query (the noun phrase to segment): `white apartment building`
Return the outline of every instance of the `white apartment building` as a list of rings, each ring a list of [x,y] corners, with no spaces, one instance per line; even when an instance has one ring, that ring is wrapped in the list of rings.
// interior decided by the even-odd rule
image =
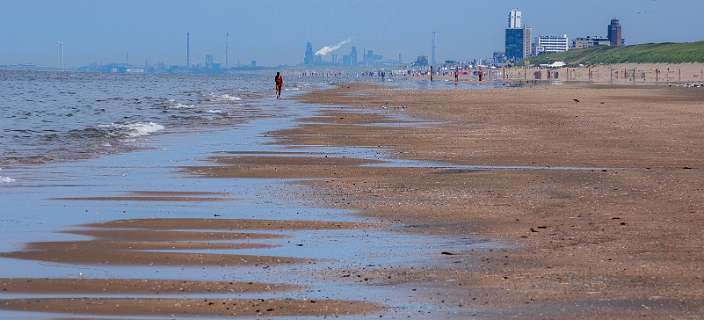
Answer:
[[[554,53],[565,52],[569,50],[569,46],[570,44],[568,36],[566,35],[555,36],[551,35],[542,35],[538,37],[535,54]]]

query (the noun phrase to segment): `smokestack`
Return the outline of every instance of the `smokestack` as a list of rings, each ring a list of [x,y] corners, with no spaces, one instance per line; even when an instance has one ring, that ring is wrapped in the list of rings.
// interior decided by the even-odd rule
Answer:
[[[57,60],[58,68],[61,70],[65,69],[64,68],[64,44],[62,41],[58,41],[60,42],[57,42]]]
[[[437,43],[437,34],[438,33],[434,32],[432,34],[432,46],[431,59],[431,63],[432,65],[436,65],[437,63],[436,55]]]
[[[187,32],[186,54],[186,65],[189,69],[191,65],[190,60],[190,32]]]
[[[225,38],[225,66],[228,67],[229,67],[229,39],[230,35],[229,32],[227,32]]]

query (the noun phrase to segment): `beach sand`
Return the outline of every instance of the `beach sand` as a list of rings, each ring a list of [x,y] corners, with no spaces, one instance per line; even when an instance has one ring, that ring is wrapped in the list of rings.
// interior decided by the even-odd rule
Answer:
[[[202,293],[243,293],[299,290],[302,288],[292,285],[268,284],[249,282],[227,281],[197,281],[175,280],[151,280],[117,279],[39,279],[29,278],[23,279],[18,278],[14,279],[0,279],[0,290],[5,293],[64,294],[99,294],[103,293],[118,294],[139,294]]]
[[[255,159],[236,156],[215,159],[214,167],[192,169],[194,173],[219,177],[320,178],[305,182],[313,188],[300,194],[318,205],[360,210],[363,215],[378,217],[404,225],[408,232],[503,240],[508,246],[494,250],[472,250],[444,253],[445,266],[420,270],[350,270],[377,283],[422,283],[428,298],[439,304],[466,310],[456,318],[471,316],[492,319],[660,319],[664,316],[681,319],[696,319],[704,313],[704,253],[700,250],[704,237],[704,170],[704,90],[666,87],[573,85],[481,90],[411,91],[362,85],[350,85],[302,96],[300,101],[327,105],[318,117],[302,119],[298,127],[273,133],[282,145],[373,147],[402,159],[441,162],[445,164],[400,168],[375,168],[353,161],[310,159],[311,166],[299,159],[262,157]],[[435,126],[394,125],[400,116],[443,123]],[[372,116],[349,116],[353,113],[376,114]]]

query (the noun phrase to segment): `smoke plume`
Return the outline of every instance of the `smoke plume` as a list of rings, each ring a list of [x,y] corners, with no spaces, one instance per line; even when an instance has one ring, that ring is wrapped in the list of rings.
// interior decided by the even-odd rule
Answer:
[[[318,50],[315,54],[315,55],[320,56],[326,56],[331,53],[338,50],[345,45],[351,42],[351,39],[347,39],[335,45],[331,46],[325,46]]]

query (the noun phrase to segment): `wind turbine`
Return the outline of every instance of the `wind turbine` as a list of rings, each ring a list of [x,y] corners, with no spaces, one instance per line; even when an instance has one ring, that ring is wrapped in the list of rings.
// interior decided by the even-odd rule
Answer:
[[[64,69],[64,42],[60,41],[58,41],[57,44],[57,54],[58,62],[57,60],[58,66],[58,68],[63,71]]]

